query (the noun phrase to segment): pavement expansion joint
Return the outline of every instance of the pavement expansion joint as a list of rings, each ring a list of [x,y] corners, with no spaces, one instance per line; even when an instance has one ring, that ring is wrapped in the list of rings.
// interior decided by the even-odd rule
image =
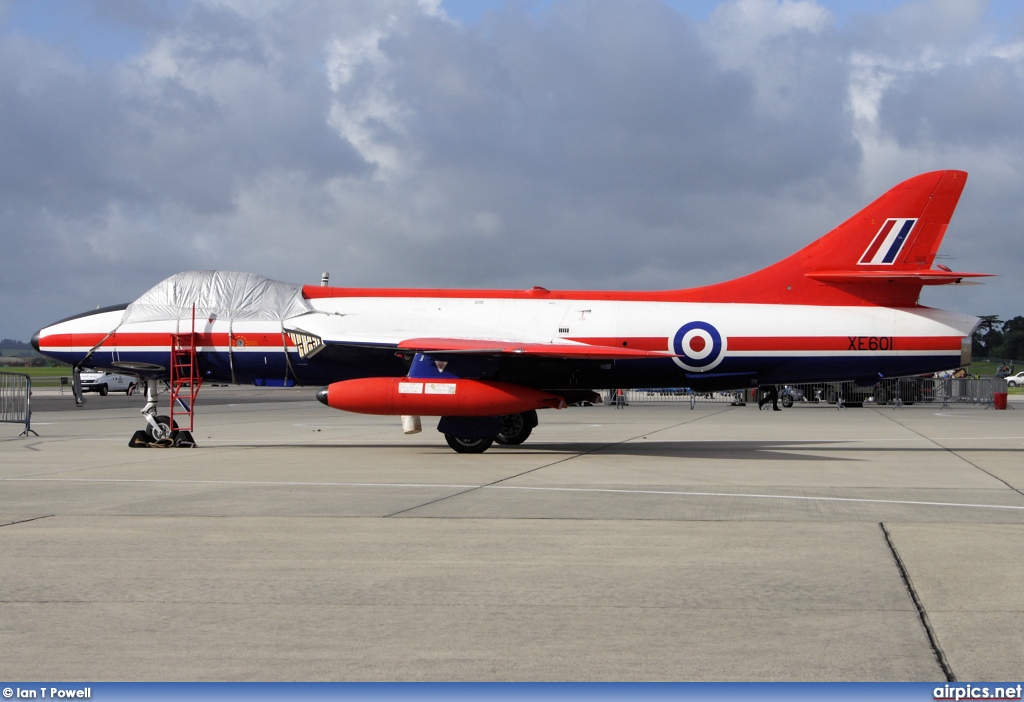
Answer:
[[[23,524],[39,520],[51,518],[58,515],[52,514],[48,515],[43,515],[0,524],[0,528],[21,524]]]
[[[1020,494],[1024,495],[1020,489],[1015,487],[1003,479],[997,476],[961,455],[956,449],[952,449],[942,445],[935,439],[929,437],[899,421],[891,415],[887,414],[882,414],[876,410],[876,413],[887,418],[907,430],[917,435],[979,471],[1002,483],[1012,490]]]
[[[908,592],[918,613],[919,618],[928,638],[930,646],[937,662],[948,682],[957,682],[957,679],[939,643],[937,635],[931,623],[926,610],[914,586],[908,571],[893,541],[890,533],[882,521],[879,525]]]

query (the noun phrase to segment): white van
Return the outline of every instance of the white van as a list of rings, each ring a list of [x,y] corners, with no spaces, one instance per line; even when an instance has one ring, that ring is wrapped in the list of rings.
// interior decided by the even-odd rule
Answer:
[[[99,371],[82,371],[81,376],[82,392],[98,392],[102,397],[112,391],[118,392],[123,391],[128,395],[132,395],[138,383],[138,378],[132,375]]]

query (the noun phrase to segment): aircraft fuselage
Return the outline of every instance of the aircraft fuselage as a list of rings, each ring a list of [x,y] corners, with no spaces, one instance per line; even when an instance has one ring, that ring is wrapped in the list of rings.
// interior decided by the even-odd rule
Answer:
[[[525,363],[513,353],[489,360],[454,360],[455,365],[477,365],[467,375],[544,388],[691,387],[699,391],[773,384],[876,379],[934,372],[960,366],[976,317],[922,307],[899,309],[870,306],[839,307],[576,299],[519,299],[470,297],[341,297],[309,299],[314,312],[280,321],[230,321],[204,317],[195,319],[200,372],[209,383],[289,382],[299,385],[321,385],[351,378],[406,375],[412,354],[403,351],[402,341],[423,338],[505,338],[510,343],[583,344],[662,352],[664,357],[608,360],[555,358]],[[40,330],[36,341],[43,353],[70,364],[135,372],[147,377],[167,377],[171,333],[192,331],[192,319],[121,324],[122,308],[72,318]],[[299,334],[335,341],[307,357],[295,341]]]

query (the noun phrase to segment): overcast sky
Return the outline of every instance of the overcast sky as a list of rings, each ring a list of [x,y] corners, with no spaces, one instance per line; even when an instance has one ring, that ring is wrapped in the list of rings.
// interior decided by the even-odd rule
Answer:
[[[845,2],[747,0],[693,2],[338,0],[0,0],[0,336],[26,340],[39,327],[85,309],[132,300],[169,274],[198,267],[250,271],[291,282],[316,283],[326,269],[333,285],[662,289],[709,284],[756,270],[806,245],[907,176],[942,168],[966,169],[971,175],[939,256],[946,266],[1002,275],[983,286],[924,290],[923,303],[973,314],[1024,315],[1024,13],[1019,2],[948,0]]]

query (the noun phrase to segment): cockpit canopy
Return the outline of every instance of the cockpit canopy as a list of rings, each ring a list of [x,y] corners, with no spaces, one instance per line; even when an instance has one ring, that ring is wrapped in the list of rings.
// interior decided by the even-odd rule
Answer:
[[[312,308],[302,295],[302,287],[296,284],[277,281],[252,273],[228,271],[201,270],[184,272],[171,276],[150,289],[127,307],[121,324],[168,320],[191,320],[194,305],[196,318],[242,321],[278,321],[311,312]]]

